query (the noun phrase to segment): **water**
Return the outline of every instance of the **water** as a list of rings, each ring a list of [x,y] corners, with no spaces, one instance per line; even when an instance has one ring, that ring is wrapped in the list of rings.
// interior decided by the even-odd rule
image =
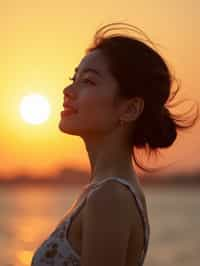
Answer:
[[[61,187],[47,188],[39,187],[14,187],[10,188],[0,187],[0,266],[23,266],[30,265],[33,254],[39,245],[54,229],[70,207],[81,191],[81,187]],[[199,231],[200,219],[200,188],[168,187],[159,188],[145,187],[144,190],[148,204],[151,233],[150,243],[144,266],[170,266],[174,265],[179,266],[194,266],[199,265],[200,257],[200,235]]]

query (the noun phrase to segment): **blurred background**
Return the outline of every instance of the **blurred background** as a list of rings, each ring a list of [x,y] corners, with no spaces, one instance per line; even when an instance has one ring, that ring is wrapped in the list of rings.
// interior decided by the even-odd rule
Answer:
[[[71,82],[67,78],[72,77],[75,67],[78,66],[98,27],[108,23],[125,22],[139,27],[150,37],[155,44],[159,44],[159,51],[165,59],[178,79],[181,80],[181,88],[176,99],[188,99],[199,101],[200,97],[200,19],[199,14],[200,4],[198,0],[185,1],[175,0],[164,1],[158,0],[146,1],[142,0],[117,2],[113,1],[74,1],[70,3],[64,0],[50,1],[1,0],[0,17],[0,30],[1,34],[0,51],[1,64],[0,93],[0,161],[0,266],[29,266],[34,252],[42,241],[47,237],[64,215],[90,178],[90,166],[83,141],[78,137],[61,133],[58,128],[63,101],[63,88]],[[146,159],[143,153],[138,153],[144,164],[151,167],[161,167],[169,165],[151,175],[136,168],[147,199],[151,231],[150,243],[144,266],[175,266],[198,265],[200,258],[199,252],[200,240],[199,228],[200,220],[200,155],[200,140],[199,136],[200,122],[193,127],[180,133],[172,147],[161,151],[161,157]],[[188,110],[187,106],[181,105],[175,108],[181,112]]]

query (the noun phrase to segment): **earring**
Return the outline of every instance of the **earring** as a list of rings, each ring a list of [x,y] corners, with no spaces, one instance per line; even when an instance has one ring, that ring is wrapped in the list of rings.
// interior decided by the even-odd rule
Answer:
[[[124,127],[125,123],[125,121],[124,120],[120,120],[119,122],[121,127]]]

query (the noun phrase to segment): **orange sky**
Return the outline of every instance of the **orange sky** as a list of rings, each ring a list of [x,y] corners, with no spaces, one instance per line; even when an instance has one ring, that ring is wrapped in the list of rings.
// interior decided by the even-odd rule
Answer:
[[[0,17],[0,30],[1,34],[0,51],[1,61],[0,68],[1,76],[0,83],[1,89],[0,108],[1,130],[0,173],[9,176],[23,172],[35,175],[44,175],[53,174],[62,166],[72,166],[83,169],[89,169],[89,164],[83,141],[78,137],[63,134],[59,131],[58,126],[63,100],[62,90],[68,82],[68,77],[72,75],[74,70],[84,55],[84,51],[92,39],[96,29],[100,24],[123,21],[137,26],[147,33],[152,40],[162,46],[162,53],[174,69],[176,75],[182,82],[182,86],[180,96],[189,97],[196,100],[200,100],[200,18],[199,14],[200,4],[198,0],[184,2],[179,0],[169,1],[156,0],[147,2],[146,0],[115,2],[117,1],[75,1],[71,2],[64,0],[50,1],[45,0],[41,1],[9,0],[1,2]],[[163,156],[159,162],[163,164],[177,161],[172,169],[193,169],[199,166],[200,139],[198,135],[200,128],[199,122],[193,129],[181,134],[173,146],[163,152]],[[47,97],[50,103],[52,111],[49,120],[43,124],[34,126],[23,122],[19,112],[19,104],[22,97],[31,92],[37,92]]]

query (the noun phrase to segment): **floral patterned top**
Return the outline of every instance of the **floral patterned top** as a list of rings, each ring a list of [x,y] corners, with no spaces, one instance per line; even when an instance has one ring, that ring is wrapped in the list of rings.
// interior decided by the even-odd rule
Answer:
[[[109,177],[101,181],[87,185],[89,189],[86,194],[73,210],[69,217],[63,219],[58,225],[55,229],[41,245],[35,252],[32,258],[31,266],[80,266],[80,256],[72,247],[66,236],[66,233],[71,223],[73,218],[84,203],[88,197],[94,190],[99,188],[103,183],[109,180],[115,180],[128,187],[132,193],[135,199],[143,222],[145,235],[143,252],[142,252],[138,266],[142,266],[144,263],[144,259],[145,259],[148,247],[150,234],[150,228],[148,218],[145,214],[144,207],[136,192],[134,186],[124,179],[117,177]]]

